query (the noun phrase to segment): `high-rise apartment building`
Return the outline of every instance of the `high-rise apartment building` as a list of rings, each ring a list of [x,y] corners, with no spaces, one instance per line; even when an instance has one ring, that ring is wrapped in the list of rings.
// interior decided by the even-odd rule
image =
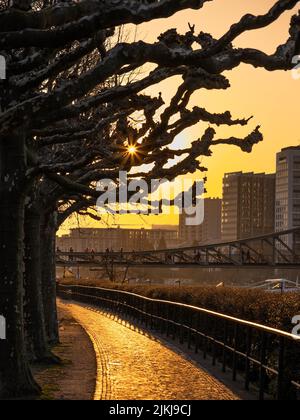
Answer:
[[[252,173],[235,172],[226,174],[223,181],[222,227],[222,241],[230,241],[258,236],[274,232],[275,193],[275,174],[268,174],[262,173],[258,174]]]
[[[276,169],[276,191],[275,214],[275,231],[281,231],[288,230],[300,226],[300,146],[296,147],[290,147],[283,149],[277,154]],[[294,244],[292,235],[286,237],[287,244],[292,248],[295,246],[300,247],[300,238],[295,239],[297,240]]]
[[[222,200],[217,198],[205,198],[204,201],[204,219],[202,224],[198,225],[190,226],[186,224],[186,220],[188,216],[184,212],[180,215],[179,224],[179,237],[180,243],[184,245],[191,246],[197,244],[204,244],[215,243],[220,242],[221,238],[221,220],[222,204]]]

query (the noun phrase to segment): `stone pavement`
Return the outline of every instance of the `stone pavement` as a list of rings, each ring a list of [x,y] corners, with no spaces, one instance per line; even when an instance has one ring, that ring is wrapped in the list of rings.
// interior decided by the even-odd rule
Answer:
[[[97,372],[97,367],[94,349],[88,335],[82,326],[76,322],[67,309],[66,305],[59,301],[58,306],[59,323],[60,327],[60,344],[52,348],[53,353],[60,358],[62,363],[57,365],[50,364],[33,364],[32,369],[36,380],[42,388],[42,395],[37,399],[48,400],[90,400],[94,398],[95,380]]]
[[[72,315],[86,330],[90,336],[95,348],[98,368],[97,383],[95,395],[95,399],[102,400],[145,400],[149,399],[158,400],[234,400],[239,398],[223,384],[187,359],[161,344],[158,339],[131,325],[126,321],[115,320],[96,309],[82,304],[64,303]]]

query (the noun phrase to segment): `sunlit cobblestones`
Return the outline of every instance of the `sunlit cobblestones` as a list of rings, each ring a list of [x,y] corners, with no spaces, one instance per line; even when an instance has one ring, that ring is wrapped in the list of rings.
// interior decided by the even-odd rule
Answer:
[[[215,400],[238,399],[235,395],[220,382],[182,357],[151,337],[128,327],[107,317],[96,311],[80,305],[69,304],[68,307],[76,320],[82,324],[89,334],[94,343],[98,355],[98,373],[97,386],[95,398],[100,399],[154,399],[158,400],[162,399],[179,400],[189,399],[196,400],[211,399]]]

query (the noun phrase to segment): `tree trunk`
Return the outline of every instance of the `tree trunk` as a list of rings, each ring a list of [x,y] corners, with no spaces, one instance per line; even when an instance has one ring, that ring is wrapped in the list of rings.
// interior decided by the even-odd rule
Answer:
[[[42,282],[43,298],[45,314],[46,330],[50,344],[54,345],[59,342],[58,320],[57,314],[56,293],[56,262],[55,258],[56,250],[56,220],[55,213],[50,215],[44,223],[41,234],[42,240]]]
[[[39,389],[32,376],[26,357],[24,333],[23,298],[24,290],[23,286],[24,222],[24,210],[26,182],[26,169],[25,142],[22,135],[14,133],[8,138],[0,138],[0,252],[1,256],[0,275],[0,314],[6,318],[6,340],[0,340],[0,398],[12,397],[37,394]]]
[[[29,353],[33,356],[33,360],[37,362],[52,362],[57,360],[51,353],[49,347],[46,333],[44,309],[42,293],[41,276],[41,215],[40,210],[32,204],[26,208],[25,216],[25,292],[26,302],[25,307],[26,329],[28,337],[29,349]]]

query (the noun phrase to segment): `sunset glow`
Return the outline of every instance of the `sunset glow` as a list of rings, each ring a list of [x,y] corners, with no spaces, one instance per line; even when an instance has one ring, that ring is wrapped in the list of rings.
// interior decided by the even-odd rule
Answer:
[[[243,65],[225,75],[230,79],[231,88],[224,90],[199,90],[192,95],[188,109],[198,106],[213,112],[223,112],[229,110],[234,118],[253,118],[246,127],[231,127],[223,126],[215,127],[219,138],[224,138],[230,135],[245,136],[250,128],[260,125],[265,140],[254,147],[250,155],[233,146],[219,146],[213,148],[213,157],[203,158],[202,164],[208,168],[206,188],[208,197],[222,197],[222,181],[225,173],[239,171],[250,171],[271,173],[275,171],[276,153],[285,146],[294,146],[300,144],[300,137],[298,124],[299,116],[299,97],[300,81],[293,80],[290,72],[270,72],[247,65]],[[200,11],[190,10],[182,11],[167,19],[161,19],[137,26],[138,38],[146,42],[156,42],[161,33],[170,28],[178,28],[178,32],[184,34],[188,29],[188,22],[196,24],[196,31],[210,32],[214,37],[218,38],[227,31],[233,21],[237,22],[245,13],[264,14],[273,4],[273,0],[227,0],[225,10],[222,6],[222,2],[218,0],[207,4]],[[269,27],[254,31],[247,31],[235,41],[235,47],[249,47],[258,48],[268,53],[274,52],[277,46],[285,42],[288,37],[289,20],[298,8],[296,6],[292,11],[288,11]],[[155,97],[162,93],[164,102],[168,105],[181,82],[181,78],[175,76],[146,89],[146,93]],[[118,223],[140,226],[150,224],[178,224],[178,216],[145,216],[147,224],[143,223],[139,217],[131,215],[118,217]],[[187,129],[175,138],[172,148],[177,149],[188,146],[204,132],[206,124],[201,122]],[[129,146],[126,157],[134,157],[137,153],[136,146]],[[88,219],[81,221],[88,226],[95,226],[95,221]],[[130,25],[130,33],[135,33],[136,26]],[[63,231],[67,231],[72,222],[65,224]],[[202,175],[197,172],[192,175],[196,178]]]

